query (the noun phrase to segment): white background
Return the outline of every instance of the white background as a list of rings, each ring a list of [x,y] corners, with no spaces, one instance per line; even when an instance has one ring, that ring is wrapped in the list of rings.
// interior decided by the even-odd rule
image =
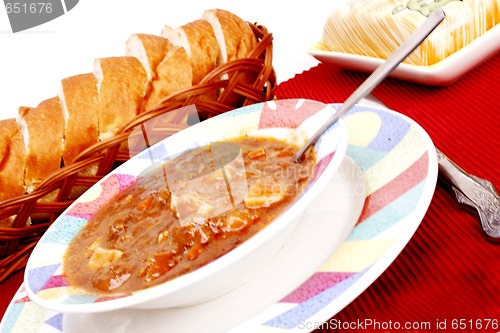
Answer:
[[[232,0],[182,0],[178,1],[158,0],[80,0],[76,6],[64,15],[44,24],[22,32],[12,33],[5,9],[0,6],[0,119],[16,116],[18,106],[36,106],[39,102],[57,95],[61,79],[69,76],[92,71],[92,63],[95,58],[124,55],[125,42],[132,33],[160,34],[163,25],[176,27],[200,18],[204,10],[214,8],[223,8],[233,12],[245,20],[265,25],[274,37],[273,63],[278,77],[278,82],[282,82],[318,63],[307,53],[307,49],[321,38],[324,24],[334,8],[348,0],[309,0],[305,1],[261,0],[242,1]]]

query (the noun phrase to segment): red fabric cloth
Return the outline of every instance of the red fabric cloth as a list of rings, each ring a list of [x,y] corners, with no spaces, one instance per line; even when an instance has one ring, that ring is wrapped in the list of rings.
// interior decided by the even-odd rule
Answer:
[[[326,325],[315,332],[366,331],[385,332],[401,331],[412,332],[460,331],[465,332],[500,332],[500,244],[495,245],[485,240],[476,216],[466,211],[455,200],[449,188],[439,180],[436,191],[427,213],[415,235],[391,266],[363,293],[339,313],[332,318],[328,330]],[[470,173],[489,180],[500,190],[499,162],[500,155],[500,52],[451,86],[444,87],[431,87],[388,78],[372,93],[391,109],[411,117],[427,131],[437,147]],[[327,102],[343,102],[368,75],[344,70],[328,64],[321,64],[280,85],[276,94],[279,99],[300,97]],[[341,324],[364,323],[366,319],[379,325],[365,326],[352,324],[351,329],[343,329]],[[398,322],[403,328],[405,322],[415,326],[409,329],[395,329]]]
[[[17,291],[21,285],[23,281],[24,270],[16,273],[10,276],[7,280],[3,281],[0,285],[0,318],[2,318],[10,302]]]

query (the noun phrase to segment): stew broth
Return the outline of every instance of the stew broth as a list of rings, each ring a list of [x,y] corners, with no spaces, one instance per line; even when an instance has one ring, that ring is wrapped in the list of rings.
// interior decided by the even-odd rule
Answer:
[[[240,244],[267,225],[284,211],[300,194],[307,186],[312,175],[315,163],[315,156],[311,148],[298,164],[293,161],[297,148],[285,142],[270,138],[243,137],[226,142],[234,146],[210,146],[190,151],[137,178],[135,183],[119,193],[100,208],[82,229],[69,246],[63,264],[64,274],[70,284],[98,294],[128,293],[155,285],[192,271],[220,257]]]

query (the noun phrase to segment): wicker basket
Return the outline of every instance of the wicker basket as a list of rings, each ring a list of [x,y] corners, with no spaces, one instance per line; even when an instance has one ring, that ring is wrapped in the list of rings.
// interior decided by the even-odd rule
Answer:
[[[80,154],[73,164],[63,167],[49,177],[30,194],[0,202],[0,219],[16,217],[11,227],[0,227],[0,283],[13,273],[24,268],[31,251],[47,228],[75,199],[73,190],[77,188],[80,193],[90,187],[116,167],[129,158],[129,151],[121,149],[128,140],[134,129],[139,128],[149,121],[168,112],[188,106],[195,105],[201,120],[214,116],[239,107],[273,99],[276,85],[276,75],[272,65],[272,36],[265,27],[250,23],[259,42],[247,58],[230,62],[212,71],[197,85],[168,97],[155,108],[142,113],[125,125],[121,129],[114,137],[90,147]],[[165,138],[189,126],[180,120],[183,116],[182,111],[179,117],[174,117],[166,124],[154,127],[155,137]],[[82,171],[98,164],[98,170],[95,176],[84,176]],[[45,202],[41,199],[51,193],[58,193],[55,201]],[[207,94],[218,96],[216,100],[206,98]]]

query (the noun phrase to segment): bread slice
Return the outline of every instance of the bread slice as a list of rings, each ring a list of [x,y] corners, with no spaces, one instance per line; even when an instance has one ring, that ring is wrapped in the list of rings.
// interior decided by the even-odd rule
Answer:
[[[167,97],[182,90],[192,86],[193,77],[190,59],[189,58],[185,49],[170,43],[164,58],[158,65],[156,69],[156,73],[157,77],[151,83],[151,91],[144,105],[145,110],[149,110],[157,107],[160,102]]]
[[[64,119],[58,96],[42,101],[36,108],[22,107],[19,110],[19,117],[18,122],[24,139],[25,147],[27,154],[24,181],[28,193],[32,192],[36,186],[52,173],[61,167],[63,147]]]
[[[228,11],[220,9],[212,9],[204,12],[202,18],[210,24],[215,34],[219,47],[218,65],[222,65],[231,61],[248,57],[251,52],[255,47],[257,43],[256,37],[248,23],[243,20],[238,16]],[[231,92],[227,92],[221,91],[222,97],[221,102],[235,106],[240,105],[243,98],[241,95]],[[251,84],[256,78],[253,73],[247,73],[238,76],[238,82]],[[220,79],[228,79],[227,74]]]
[[[129,56],[135,57],[140,61],[144,68],[145,68],[148,80],[150,81],[156,78],[156,68],[165,56],[169,42],[166,38],[150,34],[133,34],[126,40],[126,55]]]
[[[136,57],[142,64],[146,71],[148,82],[145,96],[146,101],[150,93],[151,93],[153,81],[158,79],[157,68],[165,56],[170,43],[166,38],[150,34],[133,34],[128,39],[126,43],[126,55],[129,56]],[[142,103],[140,113],[146,111],[146,103]]]
[[[87,73],[66,78],[61,81],[61,89],[59,97],[64,118],[64,136],[63,159],[63,164],[66,165],[72,164],[77,156],[84,150],[90,146],[98,142],[98,113],[99,103],[97,89],[97,80],[92,73]]]
[[[16,119],[12,118],[10,119],[0,120],[0,202],[12,198],[23,195],[25,194],[24,179],[24,175],[26,163],[26,153],[23,136],[18,126]]]
[[[191,63],[193,78],[192,85],[196,84],[218,65],[219,49],[218,43],[211,25],[205,20],[196,20],[175,29],[166,26],[164,27],[161,34],[172,42],[175,46],[183,47],[186,51]]]
[[[98,100],[99,106],[98,111],[99,133],[99,140],[104,140],[113,136],[125,124],[136,116],[141,109],[141,105],[147,89],[148,84],[147,73],[140,61],[134,57],[122,56],[124,57],[116,57],[100,58],[95,60],[93,73],[97,80]]]
[[[204,12],[202,18],[210,24],[215,34],[219,47],[219,65],[224,64],[230,61],[247,57],[254,48],[257,42],[256,38],[250,26],[243,19],[229,11],[220,9],[212,9]]]

